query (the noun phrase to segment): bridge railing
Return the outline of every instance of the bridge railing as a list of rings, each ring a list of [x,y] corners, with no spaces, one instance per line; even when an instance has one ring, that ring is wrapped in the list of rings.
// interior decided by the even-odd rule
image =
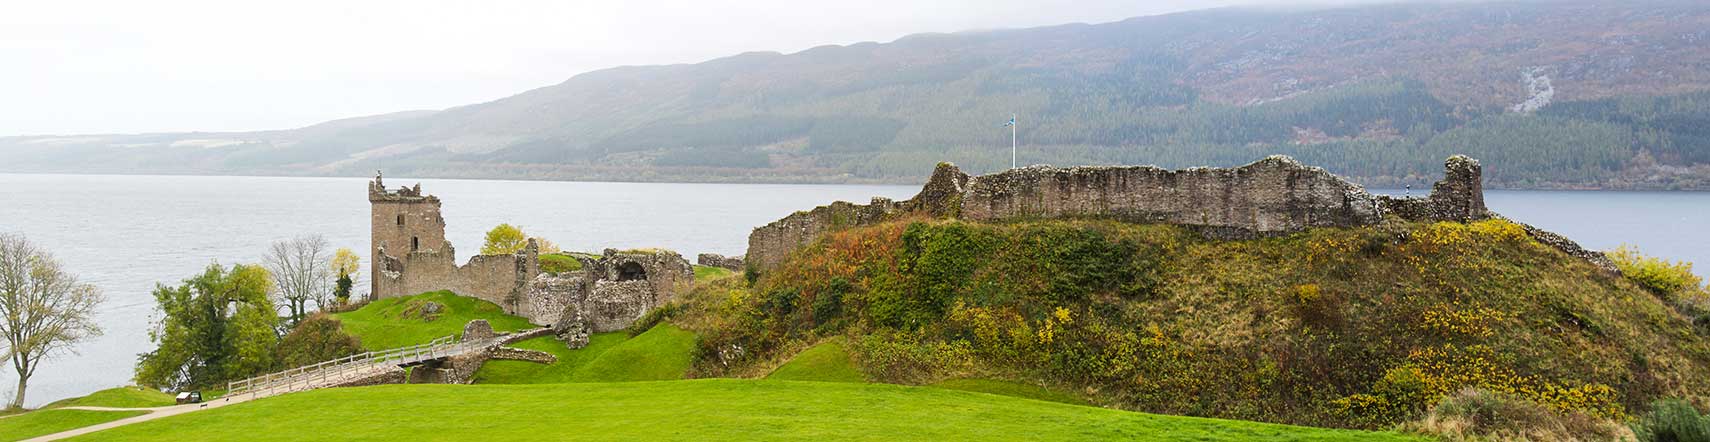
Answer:
[[[489,345],[495,340],[484,340],[480,342],[469,342],[459,341],[456,336],[445,336],[423,344],[376,351],[371,351],[273,373],[266,374],[228,383],[225,398],[236,397],[246,393],[254,397],[298,391],[324,386],[331,382],[343,381],[354,374],[359,374],[382,365],[403,365],[460,354],[470,349]]]

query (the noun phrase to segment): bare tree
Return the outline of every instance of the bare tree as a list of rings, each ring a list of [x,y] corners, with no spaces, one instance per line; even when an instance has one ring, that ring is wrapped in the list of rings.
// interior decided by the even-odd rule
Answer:
[[[332,269],[327,264],[331,257],[326,239],[319,235],[307,235],[273,243],[264,259],[264,264],[274,281],[274,297],[279,303],[287,306],[290,312],[291,325],[294,326],[310,313],[308,305],[312,300],[318,309],[332,305]]]
[[[18,235],[0,234],[0,336],[0,354],[9,359],[18,377],[14,398],[9,404],[9,408],[23,407],[28,382],[44,360],[66,351],[73,351],[75,345],[101,335],[102,331],[93,317],[96,308],[105,298],[94,285],[80,283],[75,275],[65,272],[51,255]]]

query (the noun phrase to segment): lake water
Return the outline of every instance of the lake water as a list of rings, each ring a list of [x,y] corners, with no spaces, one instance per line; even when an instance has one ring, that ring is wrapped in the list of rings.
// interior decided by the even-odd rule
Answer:
[[[25,234],[30,240],[52,251],[65,267],[103,289],[109,298],[99,316],[108,333],[100,339],[79,347],[80,353],[48,360],[31,381],[28,404],[32,406],[128,383],[136,355],[152,348],[146,336],[154,305],[150,292],[157,282],[173,284],[216,261],[224,264],[257,262],[270,242],[302,234],[323,234],[334,247],[347,247],[365,255],[368,249],[369,212],[364,178],[329,178],[51,175],[0,174],[0,231]],[[795,211],[839,200],[864,202],[874,195],[903,200],[918,191],[918,186],[676,184],[387,179],[392,187],[420,182],[424,191],[441,197],[447,233],[463,262],[478,249],[484,232],[500,222],[519,225],[530,235],[548,238],[567,250],[656,247],[675,250],[692,260],[696,253],[742,254],[750,230]],[[1710,193],[1513,191],[1489,191],[1487,204],[1508,217],[1561,233],[1590,248],[1607,249],[1626,242],[1656,256],[1710,263]],[[16,381],[9,369],[0,369],[0,393],[8,393]]]

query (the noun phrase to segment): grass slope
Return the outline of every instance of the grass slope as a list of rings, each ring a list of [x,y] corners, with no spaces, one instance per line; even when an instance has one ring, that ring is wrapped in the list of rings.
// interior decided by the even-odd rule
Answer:
[[[341,322],[344,331],[360,339],[363,347],[374,351],[424,343],[449,335],[460,335],[465,325],[473,319],[486,319],[497,332],[515,331],[534,327],[525,319],[505,314],[497,304],[475,298],[459,296],[448,291],[438,291],[409,296],[376,300],[357,310],[333,315]],[[424,320],[416,311],[428,301],[444,305],[443,311],[433,320]]]
[[[696,338],[694,334],[669,324],[661,324],[631,339],[623,332],[594,334],[585,348],[571,350],[553,337],[543,337],[517,343],[513,347],[544,351],[557,357],[559,362],[549,365],[518,361],[488,361],[475,375],[475,382],[483,384],[542,384],[549,383],[671,380],[682,379],[692,359]]]
[[[803,351],[768,375],[766,379],[837,382],[866,382],[866,377],[851,362],[848,354],[844,347],[842,339],[833,338]]]
[[[693,265],[694,276],[696,281],[701,281],[721,278],[730,276],[736,273],[731,270],[719,267],[704,266],[698,265]]]
[[[22,440],[102,423],[139,415],[147,413],[143,411],[100,411],[78,410],[55,410],[51,409],[31,412],[8,417],[0,418],[0,442]]]
[[[189,433],[203,440],[549,440],[569,437],[596,440],[1202,440],[1356,441],[1422,440],[1391,434],[1144,414],[938,389],[889,385],[710,379],[687,381],[593,384],[557,386],[405,385],[320,390],[161,419],[84,436],[75,440],[181,440]]]
[[[1039,386],[1016,382],[989,379],[967,378],[948,380],[929,385],[932,387],[1016,397],[1069,404],[1080,405],[1088,405],[1087,401],[1075,395],[1051,390]]]
[[[64,399],[50,403],[42,408],[56,408],[72,406],[88,406],[130,408],[142,408],[175,405],[175,400],[172,395],[144,387],[128,386],[97,391],[85,396]]]
[[[515,343],[510,347],[542,351],[554,355],[557,359],[556,363],[549,365],[523,361],[495,360],[486,362],[474,375],[474,382],[480,384],[530,384],[575,382],[574,372],[612,348],[630,339],[625,332],[610,332],[591,335],[587,346],[580,349],[570,349],[555,337],[546,336]]]
[[[661,324],[633,338],[613,346],[592,360],[572,371],[571,380],[578,382],[611,382],[682,379],[691,364],[696,343],[696,335],[670,324]]]

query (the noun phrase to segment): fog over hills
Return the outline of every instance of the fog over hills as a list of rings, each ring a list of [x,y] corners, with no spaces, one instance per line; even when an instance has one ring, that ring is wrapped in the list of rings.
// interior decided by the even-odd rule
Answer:
[[[414,111],[334,121],[298,129],[259,132],[0,137],[1,172],[317,175],[364,175],[378,169],[411,176],[645,181],[918,182],[938,161],[952,161],[975,173],[1008,167],[1009,132],[1000,124],[1019,113],[1022,163],[1085,164],[1233,165],[1274,153],[1289,154],[1372,185],[1428,182],[1452,152],[1484,159],[1488,178],[1495,187],[1710,188],[1710,4],[1695,1],[1422,3],[1303,9],[1220,9],[1135,18],[1111,23],[914,35],[891,42],[819,47],[793,54],[747,53],[690,65],[620,67],[591,72],[503,99],[438,111]]]

